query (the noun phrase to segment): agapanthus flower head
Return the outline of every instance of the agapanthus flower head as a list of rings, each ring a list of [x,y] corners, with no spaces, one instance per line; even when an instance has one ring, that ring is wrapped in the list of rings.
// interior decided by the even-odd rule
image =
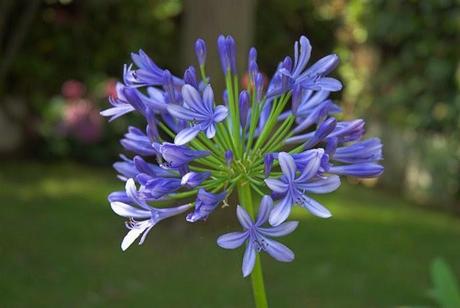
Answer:
[[[329,218],[333,214],[324,206],[314,199],[314,195],[333,192],[341,185],[340,176],[375,177],[381,175],[382,144],[378,138],[364,139],[365,123],[362,119],[339,121],[334,117],[342,110],[329,96],[330,92],[340,91],[342,84],[328,75],[339,64],[337,55],[328,55],[309,65],[312,47],[308,39],[303,35],[294,45],[294,54],[279,61],[273,76],[268,79],[258,69],[256,48],[250,48],[245,83],[240,89],[238,78],[235,40],[230,36],[221,35],[216,42],[226,85],[225,89],[214,89],[205,70],[207,51],[205,42],[199,38],[194,45],[200,71],[190,66],[182,73],[176,75],[158,65],[142,50],[132,54],[133,64],[124,65],[123,82],[117,85],[117,96],[110,99],[112,107],[100,113],[112,120],[132,112],[145,119],[145,125],[138,127],[130,126],[121,141],[123,148],[129,153],[114,165],[120,180],[126,182],[126,190],[111,193],[108,198],[115,213],[129,219],[127,226],[129,230],[122,243],[123,251],[139,236],[141,244],[149,232],[160,220],[189,211],[185,219],[192,224],[210,219],[219,206],[235,206],[238,219],[244,230],[220,236],[217,245],[230,250],[246,243],[242,269],[244,277],[249,275],[253,269],[258,252],[266,252],[278,261],[288,262],[294,260],[294,253],[287,247],[271,239],[291,233],[297,228],[298,222],[286,222],[294,206],[300,206],[319,218]],[[236,206],[228,197],[234,193],[238,195],[240,205]],[[254,206],[252,201],[257,196],[261,198],[260,206]]]

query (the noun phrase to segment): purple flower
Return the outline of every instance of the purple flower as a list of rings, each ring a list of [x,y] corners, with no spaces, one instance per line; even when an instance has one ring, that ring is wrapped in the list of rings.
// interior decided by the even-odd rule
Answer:
[[[153,147],[150,138],[143,132],[139,129],[132,126],[128,128],[128,133],[125,134],[123,139],[120,142],[125,149],[140,155],[147,156],[153,156],[157,154],[157,151]]]
[[[177,145],[166,142],[162,144],[154,143],[153,146],[156,151],[161,154],[164,160],[168,163],[169,167],[174,168],[178,168],[183,166],[194,160],[199,158],[208,156],[211,153],[207,151],[200,151],[191,149],[186,146]]]
[[[145,173],[141,173],[136,176],[136,180],[142,185],[141,190],[142,195],[145,199],[152,200],[158,200],[165,196],[178,190],[182,186],[180,178],[168,177],[153,177]]]
[[[137,53],[132,53],[131,56],[132,60],[139,69],[131,70],[131,65],[125,68],[124,76],[124,80],[126,85],[136,87],[154,85],[163,85],[163,74],[164,70],[157,66],[155,62],[142,50]],[[177,77],[173,77],[174,83],[178,85],[182,85],[183,81]]]
[[[138,237],[142,235],[139,245],[141,245],[150,231],[159,221],[182,213],[189,209],[191,205],[189,204],[171,208],[162,208],[160,209],[149,206],[144,200],[140,198],[133,179],[129,179],[126,183],[126,194],[130,199],[131,202],[127,203],[119,201],[111,201],[111,209],[117,214],[123,217],[129,218],[130,220],[126,225],[130,230],[124,238],[121,245],[122,250],[125,251]],[[143,219],[141,220],[135,220],[137,219]]]
[[[188,222],[195,222],[201,220],[205,220],[215,209],[221,201],[223,201],[226,196],[227,192],[223,192],[219,194],[208,193],[205,189],[200,189],[198,192],[196,201],[195,202],[195,207],[194,212],[188,214],[186,218]]]
[[[345,175],[359,177],[377,177],[383,173],[383,167],[375,162],[382,160],[382,145],[380,139],[376,138],[373,138],[363,141],[356,142],[350,145],[335,148],[338,138],[334,137],[329,139],[330,141],[328,149],[332,160],[339,163],[340,165],[334,164],[328,168],[328,172],[340,175]]]
[[[230,166],[232,164],[234,157],[233,152],[231,150],[227,150],[224,154],[225,160],[227,164],[227,166]]]
[[[193,139],[200,131],[205,131],[207,138],[213,138],[216,133],[216,123],[223,121],[227,117],[228,109],[224,106],[220,105],[214,108],[214,97],[212,89],[209,85],[204,89],[203,98],[195,88],[187,84],[182,87],[182,94],[184,101],[184,106],[172,104],[168,105],[168,111],[173,117],[194,122],[193,126],[181,130],[176,136],[174,142],[178,145],[182,145],[187,143]]]
[[[119,155],[122,160],[117,162],[113,164],[114,169],[119,173],[118,178],[122,180],[123,181],[125,181],[130,178],[134,178],[138,173],[138,171],[133,161],[134,160],[129,159],[124,155]]]
[[[222,69],[225,75],[230,69],[233,74],[237,73],[236,66],[236,44],[232,36],[228,35],[227,37],[220,35],[217,42],[218,44],[218,48]]]
[[[335,55],[329,55],[319,60],[309,68],[305,69],[309,61],[312,49],[308,39],[304,36],[301,36],[300,40],[294,44],[294,62],[292,66],[292,61],[288,56],[279,66],[277,72],[271,82],[267,96],[276,96],[294,87],[294,85],[300,85],[303,89],[318,91],[322,90],[329,91],[340,91],[343,85],[336,79],[325,76],[331,72],[338,64],[338,57]]]
[[[242,128],[245,129],[247,124],[249,115],[250,101],[248,91],[244,90],[240,92],[239,99],[239,105],[240,123]]]
[[[181,180],[181,185],[186,185],[191,188],[198,186],[212,174],[209,172],[189,172],[183,176]]]
[[[243,232],[235,232],[224,234],[217,239],[217,244],[221,247],[227,249],[234,249],[239,247],[246,242],[246,249],[243,257],[242,270],[243,276],[246,277],[252,272],[255,262],[257,252],[265,251],[275,259],[282,262],[291,262],[294,258],[294,254],[289,248],[282,244],[269,238],[272,237],[279,237],[287,235],[294,231],[298,225],[298,221],[292,221],[283,223],[275,227],[263,227],[262,225],[267,222],[273,205],[272,199],[267,195],[262,198],[257,217],[254,222],[243,207],[237,205],[237,217],[244,230]]]
[[[293,157],[287,153],[283,152],[279,153],[278,158],[283,175],[278,179],[269,178],[264,181],[270,189],[275,193],[282,196],[282,198],[271,212],[269,222],[274,226],[278,225],[287,219],[294,204],[297,204],[309,210],[313,215],[324,218],[330,217],[331,213],[319,203],[305,194],[307,192],[321,194],[331,192],[340,187],[340,180],[338,176],[332,175],[327,177],[317,176],[321,166],[322,157],[324,154],[324,150],[316,148],[315,153],[297,178],[296,174],[297,168]]]
[[[202,66],[205,64],[207,51],[206,50],[206,44],[204,40],[202,39],[197,39],[195,43],[195,52],[200,66]]]
[[[115,88],[116,90],[116,97],[109,97],[109,103],[113,106],[107,109],[100,112],[101,115],[105,117],[110,117],[109,121],[112,121],[134,110],[135,110],[133,106],[129,103],[128,103],[126,98],[123,93],[124,85],[118,82],[117,83]]]
[[[256,76],[259,71],[257,63],[257,52],[255,48],[253,47],[252,47],[249,52],[248,61],[248,70],[249,74],[253,81],[255,80]]]
[[[274,158],[274,154],[272,153],[268,153],[264,155],[264,173],[265,177],[268,177],[271,171],[273,164]]]

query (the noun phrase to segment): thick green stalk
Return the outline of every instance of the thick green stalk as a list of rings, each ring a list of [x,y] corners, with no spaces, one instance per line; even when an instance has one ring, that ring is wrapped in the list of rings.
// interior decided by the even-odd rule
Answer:
[[[256,259],[254,267],[251,276],[253,295],[256,308],[267,308],[268,306],[263,277],[262,267],[259,254],[256,254]],[[238,193],[240,202],[246,209],[254,220],[255,216],[255,210],[253,204],[252,194],[250,185],[247,181],[243,181],[238,184]]]

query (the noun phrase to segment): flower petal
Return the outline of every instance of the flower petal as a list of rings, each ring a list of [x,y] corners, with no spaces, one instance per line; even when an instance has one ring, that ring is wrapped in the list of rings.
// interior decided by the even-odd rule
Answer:
[[[200,127],[197,125],[190,127],[182,130],[177,134],[173,142],[177,145],[183,145],[193,140],[200,131]]]
[[[137,218],[147,218],[151,216],[151,211],[138,209],[122,202],[115,201],[110,203],[112,209],[116,214],[120,216],[130,218],[128,217]]]
[[[301,183],[306,181],[317,175],[319,169],[321,165],[321,159],[324,154],[324,150],[322,149],[318,149],[314,150],[309,150],[314,153],[311,158],[306,164],[304,169],[301,174],[296,180],[296,183]]]
[[[228,115],[228,111],[227,107],[226,107],[222,105],[217,105],[214,112],[214,122],[220,122],[224,120],[227,116]]]
[[[122,243],[121,244],[121,249],[124,251],[143,233],[148,226],[147,224],[144,228],[134,228],[129,231],[123,239]]]
[[[216,129],[214,124],[210,124],[206,130],[206,134],[207,138],[211,139],[212,138],[214,137],[216,133]]]
[[[322,194],[331,192],[336,190],[340,185],[341,184],[340,179],[337,175],[331,175],[324,179],[321,179],[304,184],[299,184],[298,187],[309,192],[318,194]]]
[[[332,215],[329,210],[320,204],[320,203],[313,199],[306,196],[304,196],[303,204],[300,205],[310,211],[313,215],[323,218],[328,218],[332,216]]]
[[[220,236],[217,240],[217,244],[221,247],[225,249],[234,249],[240,247],[248,237],[248,233],[246,232],[232,232]]]
[[[254,244],[250,241],[249,241],[246,247],[246,249],[243,257],[242,268],[242,272],[244,277],[247,277],[252,271],[254,267],[256,258],[256,251],[254,247]]]
[[[276,179],[270,178],[264,180],[267,186],[273,191],[278,193],[282,193],[286,192],[289,186],[288,185],[288,184]]]
[[[287,194],[274,208],[270,213],[269,222],[272,226],[276,226],[280,224],[285,221],[288,217],[290,213],[293,202],[292,198],[290,194]]]
[[[266,244],[265,251],[271,256],[275,259],[282,262],[289,262],[293,261],[295,256],[291,249],[290,249],[286,246],[276,241],[265,238]]]
[[[205,108],[206,108],[208,112],[212,112],[213,107],[214,103],[214,96],[213,91],[210,85],[207,85],[203,93],[203,104]]]
[[[258,226],[262,225],[264,223],[268,220],[270,213],[273,207],[273,201],[271,197],[267,195],[264,195],[262,199],[260,204],[256,221],[255,225]]]
[[[251,218],[245,209],[239,205],[237,207],[237,217],[240,223],[245,229],[250,229],[253,224],[253,222]]]
[[[278,156],[279,163],[282,171],[283,173],[288,179],[290,181],[294,180],[296,171],[296,167],[295,162],[291,155],[285,152],[280,152]]]
[[[134,180],[134,179],[131,178],[127,180],[125,185],[126,193],[135,203],[142,207],[146,209],[149,209],[149,207],[144,200],[140,199],[139,196]]]
[[[189,109],[183,107],[176,104],[168,104],[167,109],[170,115],[177,118],[185,120],[197,120],[206,119],[206,117],[204,117],[199,113],[193,111]]]
[[[293,232],[297,227],[299,223],[298,221],[288,221],[290,222],[285,222],[277,226],[273,227],[263,228],[265,227],[260,227],[259,226],[258,231],[264,235],[272,237],[279,237],[287,235]]]
[[[206,109],[204,105],[201,97],[199,92],[192,86],[187,84],[185,84],[182,88],[182,93],[183,99],[185,104],[196,111],[197,112],[203,114],[209,114],[209,110]]]

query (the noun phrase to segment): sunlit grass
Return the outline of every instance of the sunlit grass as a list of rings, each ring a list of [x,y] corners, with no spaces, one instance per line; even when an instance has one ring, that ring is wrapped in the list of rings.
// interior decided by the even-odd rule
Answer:
[[[0,165],[0,195],[2,202],[0,252],[2,264],[0,268],[0,296],[5,307],[21,306],[48,307],[86,306],[217,307],[248,307],[252,305],[249,281],[242,278],[240,272],[242,250],[228,251],[218,248],[215,244],[216,237],[237,227],[232,207],[217,211],[206,223],[191,225],[178,218],[159,224],[142,247],[134,246],[123,254],[119,247],[124,231],[123,220],[111,212],[106,199],[107,192],[123,187],[109,170],[70,164],[50,165],[17,163]],[[263,260],[269,295],[273,307],[372,307],[404,305],[431,305],[427,293],[430,287],[429,276],[429,265],[436,256],[443,256],[460,274],[460,220],[441,213],[420,209],[390,194],[355,186],[345,185],[337,193],[317,198],[330,208],[334,215],[331,219],[323,220],[313,217],[301,209],[296,209],[292,218],[303,221],[298,230],[282,240],[296,252],[296,260],[291,264],[282,264],[264,256]]]

